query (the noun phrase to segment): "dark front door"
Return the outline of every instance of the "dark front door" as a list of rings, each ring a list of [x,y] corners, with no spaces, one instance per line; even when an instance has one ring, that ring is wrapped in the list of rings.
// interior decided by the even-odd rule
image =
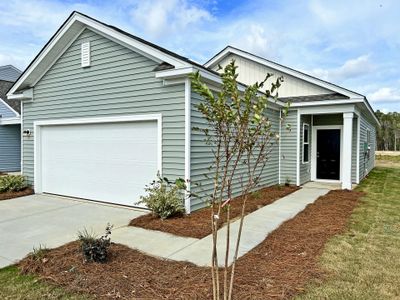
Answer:
[[[317,179],[321,179],[340,180],[340,129],[324,129],[322,130],[317,130]]]

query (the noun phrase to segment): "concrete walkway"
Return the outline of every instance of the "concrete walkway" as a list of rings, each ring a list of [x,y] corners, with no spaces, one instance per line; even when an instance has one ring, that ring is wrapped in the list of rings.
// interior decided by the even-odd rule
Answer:
[[[201,266],[210,266],[212,239],[211,235],[201,239],[181,237],[166,233],[128,226],[129,221],[147,212],[143,210],[132,209],[70,198],[50,195],[33,195],[0,202],[0,268],[16,262],[26,256],[35,246],[44,245],[50,249],[77,239],[77,231],[86,228],[98,234],[103,234],[107,221],[114,225],[111,237],[112,241],[137,249],[151,255],[179,261],[188,261]],[[329,191],[329,187],[317,185],[305,186],[300,190],[278,200],[250,214],[245,217],[242,238],[239,251],[239,257],[251,250],[264,240],[270,232],[276,229],[280,224],[292,218],[320,196],[325,194]],[[226,228],[221,228],[219,231],[218,252],[221,264],[225,249]],[[231,224],[231,254],[233,253],[239,225],[239,219]],[[232,255],[228,261],[232,261]]]
[[[16,262],[24,257],[34,249],[32,248],[41,245],[51,248],[57,247],[69,242],[77,239],[78,231],[82,230],[86,227],[88,230],[100,235],[104,233],[105,228],[108,222],[114,225],[114,230],[117,232],[119,228],[126,226],[130,220],[147,212],[143,210],[132,209],[70,198],[51,195],[42,195],[38,194],[9,200],[0,201],[0,268],[7,266]]]
[[[212,242],[212,236],[210,235],[202,239],[178,237],[170,234],[133,227],[121,228],[112,235],[113,241],[124,244],[129,247],[137,249],[151,255],[157,256],[179,261],[188,261],[200,266],[210,266],[210,262]],[[239,257],[241,257],[259,244],[274,230],[284,222],[294,217],[305,208],[308,204],[312,203],[319,197],[326,194],[331,189],[318,187],[305,187],[246,216],[244,220],[244,225],[239,250]],[[219,230],[218,237],[218,254],[222,266],[225,250],[227,229],[224,227]],[[230,236],[231,242],[229,263],[231,263],[234,250],[234,245],[236,240],[239,227],[239,219],[231,224],[231,232]]]

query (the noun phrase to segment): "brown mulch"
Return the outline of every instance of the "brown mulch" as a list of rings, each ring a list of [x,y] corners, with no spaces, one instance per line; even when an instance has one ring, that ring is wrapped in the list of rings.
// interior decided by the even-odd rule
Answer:
[[[139,217],[132,220],[129,225],[148,229],[161,231],[180,236],[198,238],[202,238],[212,233],[210,222],[211,208],[209,207],[194,212],[189,215],[175,217],[163,220],[150,213]],[[285,196],[299,189],[297,186],[271,186],[260,190],[250,195],[246,204],[246,215]],[[239,217],[241,213],[243,198],[238,197],[232,200],[231,203],[230,214],[232,219]],[[221,220],[226,220],[225,212],[223,213]],[[223,222],[219,224],[222,226]]]
[[[89,293],[101,299],[119,298],[124,299],[211,299],[211,282],[209,269],[184,262],[169,261],[149,256],[121,245],[112,244],[109,262],[105,264],[84,263],[77,242],[73,242],[49,251],[44,258],[36,260],[29,256],[18,264],[22,273],[33,273],[45,280],[64,287],[69,291]],[[325,274],[319,267],[318,258],[329,238],[344,231],[349,218],[363,193],[352,191],[333,191],[321,197],[294,218],[284,223],[267,237],[263,242],[247,254],[239,259],[237,263],[234,293],[234,299],[288,299],[302,292],[305,285],[312,280],[325,278]]]
[[[26,196],[34,194],[34,190],[33,189],[28,187],[23,190],[16,192],[8,192],[0,193],[0,200],[6,200],[19,197]]]

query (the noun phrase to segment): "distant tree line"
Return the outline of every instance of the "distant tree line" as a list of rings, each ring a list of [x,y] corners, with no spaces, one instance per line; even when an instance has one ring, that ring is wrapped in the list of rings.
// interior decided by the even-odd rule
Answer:
[[[381,124],[380,128],[378,128],[377,135],[377,150],[386,151],[400,151],[400,113],[396,112],[390,112],[385,114],[377,109],[376,115],[379,120]]]

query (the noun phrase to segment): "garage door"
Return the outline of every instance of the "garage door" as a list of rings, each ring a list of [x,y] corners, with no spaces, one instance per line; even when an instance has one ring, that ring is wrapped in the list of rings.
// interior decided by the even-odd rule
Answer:
[[[41,169],[41,183],[43,192],[82,198],[120,204],[134,206],[144,192],[144,186],[154,179],[158,170],[157,151],[157,121],[144,121],[139,122],[63,125],[41,127],[40,151]]]

